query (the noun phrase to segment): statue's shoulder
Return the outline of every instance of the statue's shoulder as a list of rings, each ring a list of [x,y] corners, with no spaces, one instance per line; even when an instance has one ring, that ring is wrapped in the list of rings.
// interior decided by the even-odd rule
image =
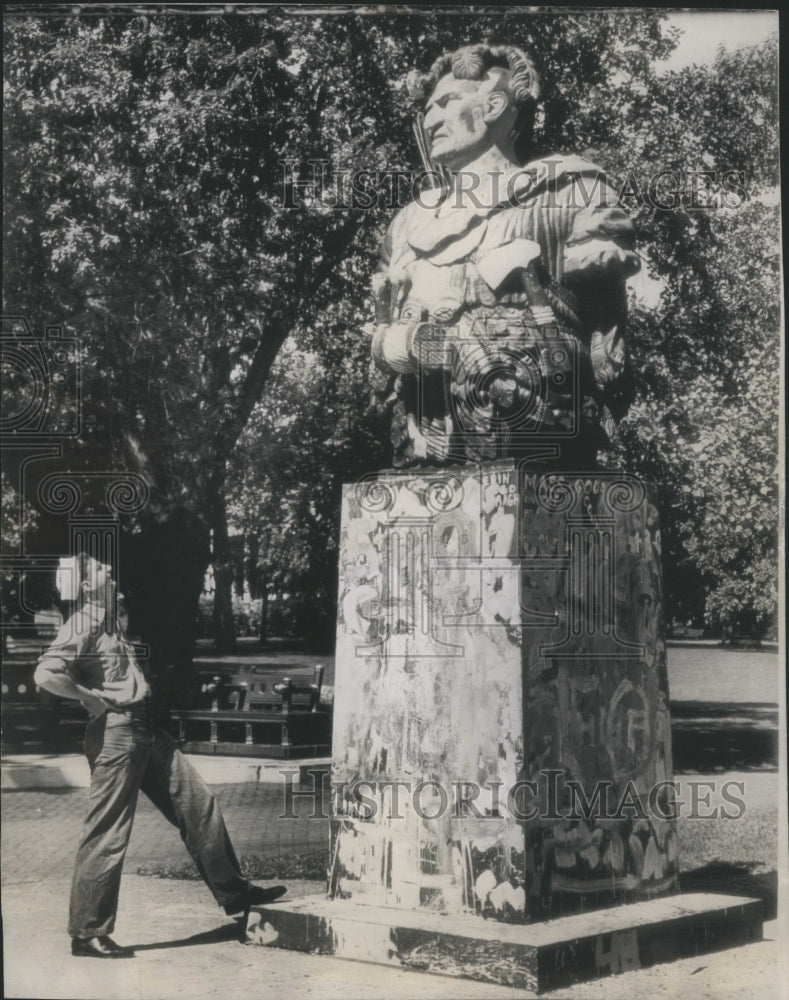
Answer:
[[[381,246],[381,257],[387,262],[397,260],[403,253],[407,253],[410,245],[410,237],[422,232],[425,227],[430,228],[434,227],[434,206],[424,199],[414,199],[398,211],[389,224]]]
[[[555,190],[568,186],[579,177],[605,179],[605,170],[594,162],[577,154],[543,153],[522,166],[509,182],[510,188],[514,196],[513,203],[528,201],[531,197],[549,190]]]
[[[594,174],[605,174],[605,170],[595,163],[583,156],[576,154],[555,154],[547,159],[556,164],[557,175],[562,176],[570,176],[581,173]]]
[[[395,236],[401,235],[407,233],[409,229],[415,225],[422,212],[420,204],[418,200],[413,200],[399,209],[390,222],[386,233]]]

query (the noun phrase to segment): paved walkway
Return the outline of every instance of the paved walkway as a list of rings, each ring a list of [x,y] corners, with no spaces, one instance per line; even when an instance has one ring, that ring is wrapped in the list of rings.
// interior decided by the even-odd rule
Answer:
[[[179,882],[129,875],[124,878],[116,939],[137,949],[136,957],[126,962],[98,962],[70,957],[64,928],[69,879],[62,877],[6,887],[3,894],[5,998],[50,1000],[215,1000],[217,996],[251,997],[262,1000],[520,1000],[535,996],[526,991],[319,956],[238,944],[239,924],[223,916],[200,883]],[[775,921],[765,925],[765,941],[616,976],[548,994],[554,1000],[667,1000],[685,996],[700,1000],[761,1000],[786,995],[777,979],[780,934]],[[319,883],[289,883],[290,898],[322,891]]]

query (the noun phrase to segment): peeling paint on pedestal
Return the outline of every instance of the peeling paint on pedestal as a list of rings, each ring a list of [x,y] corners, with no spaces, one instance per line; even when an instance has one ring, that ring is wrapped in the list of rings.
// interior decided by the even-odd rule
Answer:
[[[635,480],[603,473],[577,477],[522,472],[510,461],[475,467],[378,475],[344,490],[343,500],[334,728],[331,896],[360,902],[436,912],[477,913],[514,923],[674,889],[678,864],[675,823],[669,819],[552,819],[540,779],[546,771],[579,782],[590,799],[597,781],[610,781],[617,797],[628,785],[645,798],[658,781],[670,781],[670,741],[657,514],[647,491]],[[509,790],[526,780],[538,781],[539,818],[525,820]]]

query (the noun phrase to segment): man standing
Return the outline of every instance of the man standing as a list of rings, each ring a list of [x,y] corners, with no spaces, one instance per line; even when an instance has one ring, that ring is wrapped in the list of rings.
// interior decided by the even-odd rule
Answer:
[[[134,953],[117,945],[109,936],[114,929],[123,863],[130,836],[139,792],[143,791],[171,823],[175,825],[207,886],[228,915],[246,912],[252,906],[273,901],[286,891],[282,886],[266,888],[251,885],[242,875],[217,800],[166,732],[153,726],[149,686],[130,644],[114,621],[115,589],[110,567],[86,555],[62,561],[57,583],[63,599],[75,601],[75,609],[39,662],[34,675],[35,684],[55,695],[80,701],[90,715],[84,744],[91,771],[89,805],[72,881],[68,929],[72,939],[72,954],[79,957],[128,958]]]

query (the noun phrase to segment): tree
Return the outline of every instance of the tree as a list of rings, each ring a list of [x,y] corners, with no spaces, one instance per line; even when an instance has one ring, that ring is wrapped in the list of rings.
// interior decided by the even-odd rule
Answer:
[[[0,552],[5,557],[13,558],[20,554],[25,533],[35,529],[38,521],[35,511],[31,511],[22,504],[22,498],[4,469],[0,474]],[[3,654],[7,652],[8,628],[19,621],[21,606],[19,591],[20,575],[18,571],[8,570],[4,567],[0,579],[0,619],[4,626],[2,630],[2,644]]]
[[[358,333],[366,316],[361,304],[346,300],[327,309],[302,341],[289,340],[280,352],[262,401],[255,410],[232,456],[228,485],[230,519],[236,528],[242,530],[256,555],[251,575],[259,574],[259,597],[269,592],[288,595],[287,624],[297,634],[323,648],[331,648],[335,627],[340,498],[342,484],[387,465],[386,432],[371,409],[365,387],[369,362],[369,341]]]
[[[320,307],[320,290],[360,224],[357,216],[328,209],[318,200],[290,211],[284,207],[281,161],[288,155],[304,161],[330,147],[346,152],[355,142],[346,124],[367,110],[367,90],[349,90],[339,75],[340,51],[328,44],[336,66],[322,80],[301,47],[309,39],[292,21],[275,16],[247,21],[231,18],[19,19],[10,24],[6,65],[6,115],[9,143],[6,302],[11,310],[30,316],[39,329],[54,316],[82,339],[84,391],[94,429],[67,458],[71,468],[99,446],[104,462],[144,472],[153,487],[151,504],[128,535],[121,571],[133,618],[162,664],[189,665],[196,605],[208,559],[211,525],[220,523],[226,459],[261,392],[278,349],[293,328]],[[318,23],[312,32],[318,53],[331,41],[332,26]]]
[[[775,615],[776,597],[778,380],[775,374],[779,354],[780,300],[779,223],[777,203],[777,44],[773,40],[729,54],[721,50],[711,67],[693,67],[658,78],[634,108],[634,128],[618,154],[622,176],[629,169],[642,246],[649,269],[664,285],[658,308],[632,310],[631,336],[638,382],[637,400],[624,423],[620,459],[660,485],[665,543],[664,552],[670,615],[704,618],[709,628],[763,635]],[[669,179],[657,197],[649,198],[649,181],[663,172]],[[637,126],[648,108],[657,109],[647,125]]]

